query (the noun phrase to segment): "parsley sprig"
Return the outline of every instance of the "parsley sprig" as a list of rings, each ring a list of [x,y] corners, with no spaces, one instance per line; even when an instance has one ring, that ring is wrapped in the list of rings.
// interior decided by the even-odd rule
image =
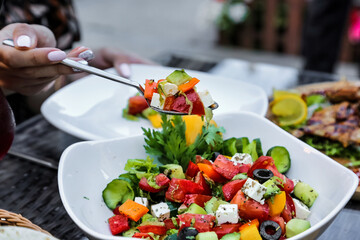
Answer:
[[[194,144],[188,145],[186,144],[185,133],[186,127],[185,123],[180,116],[175,116],[170,119],[169,120],[165,114],[162,118],[162,130],[155,130],[142,128],[145,138],[146,145],[144,147],[147,154],[157,157],[159,161],[164,164],[180,164],[185,170],[190,160],[194,160],[196,155],[200,155],[205,158],[209,158],[214,151],[219,151],[222,147],[223,139],[221,133],[225,132],[224,128],[209,124],[203,126],[202,133],[197,138]]]

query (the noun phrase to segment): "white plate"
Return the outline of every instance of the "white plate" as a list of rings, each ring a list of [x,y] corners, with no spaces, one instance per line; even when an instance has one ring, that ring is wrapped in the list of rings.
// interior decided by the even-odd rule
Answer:
[[[125,137],[143,134],[140,127],[151,128],[150,122],[144,119],[140,119],[140,121],[131,121],[127,120],[122,117],[122,110],[126,107],[128,99],[136,93],[136,89],[92,75],[74,82],[55,93],[46,100],[41,107],[41,111],[43,115],[51,124],[64,131],[79,138],[89,140],[94,140],[118,137]],[[266,112],[268,103],[267,97],[264,91],[257,86],[227,78],[196,71],[186,70],[190,75],[199,79],[198,89],[202,90],[208,89],[214,100],[218,102],[219,108],[213,111],[215,115],[231,112],[248,111],[264,116]],[[159,79],[164,78],[170,74],[175,68],[145,65],[132,65],[132,80],[136,81],[142,84],[148,79]]]
[[[219,63],[213,68],[209,72],[220,76],[232,78],[237,79],[256,85],[260,87],[265,91],[268,96],[271,96],[274,88],[279,89],[287,89],[292,88],[296,86],[299,72],[295,68],[276,65],[264,63],[254,63],[237,59],[225,59]]]
[[[144,143],[143,136],[135,136],[127,138],[84,142],[74,144],[66,149],[61,156],[58,173],[59,192],[66,210],[74,222],[87,234],[97,239],[125,239],[120,237],[115,237],[111,235],[107,221],[113,214],[106,206],[102,199],[102,191],[110,181],[122,173],[127,159],[132,158],[145,158]],[[260,138],[262,143],[263,151],[266,152],[270,147],[278,145],[287,147],[292,160],[291,170],[286,174],[293,179],[299,179],[309,184],[316,189],[319,195],[311,209],[310,220],[312,227],[308,230],[290,239],[314,239],[321,234],[350,199],[358,184],[358,178],[354,173],[286,132],[268,120],[253,113],[238,113],[219,116],[215,119],[219,126],[223,126],[227,130],[223,138],[248,136],[249,139]]]

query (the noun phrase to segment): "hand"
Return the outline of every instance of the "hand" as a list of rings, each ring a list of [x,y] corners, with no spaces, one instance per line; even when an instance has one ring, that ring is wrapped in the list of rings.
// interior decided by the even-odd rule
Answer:
[[[55,48],[56,42],[54,35],[49,29],[43,26],[23,24],[16,23],[7,26],[0,30],[0,82],[0,86],[20,93],[26,95],[32,95],[39,92],[55,79],[64,74],[70,74],[75,73],[73,69],[58,63],[68,56],[67,54],[59,49]],[[70,52],[68,57],[76,57],[82,52],[90,49],[87,48],[78,48]],[[14,39],[15,48],[3,45],[1,43],[5,39]]]
[[[113,67],[117,70],[120,75],[126,78],[129,78],[131,74],[129,64],[133,63],[146,64],[150,64],[154,65],[155,63],[150,60],[140,57],[132,53],[125,52],[125,51],[117,49],[106,48],[102,48],[95,53],[95,58],[89,64],[93,66],[102,69]]]

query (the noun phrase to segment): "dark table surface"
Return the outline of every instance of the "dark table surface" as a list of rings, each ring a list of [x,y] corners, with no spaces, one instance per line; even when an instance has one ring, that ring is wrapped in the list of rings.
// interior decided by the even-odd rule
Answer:
[[[31,156],[40,158],[53,164],[55,166],[46,165],[37,163],[8,154],[0,163],[0,208],[22,215],[60,239],[86,239],[85,235],[75,224],[67,214],[63,206],[59,195],[57,181],[57,164],[64,149],[70,145],[81,140],[69,135],[54,127],[49,123],[40,115],[35,115],[21,123],[17,127],[14,141],[11,149]],[[339,214],[334,221],[329,227],[318,239],[324,240],[339,239],[347,239],[351,240],[360,239],[360,202],[350,200],[346,206]],[[176,67],[207,71],[216,64],[211,62],[197,61],[193,59],[187,59],[183,57],[171,56],[164,65]],[[309,75],[305,80],[310,82],[319,81],[324,81],[324,79],[309,79]]]

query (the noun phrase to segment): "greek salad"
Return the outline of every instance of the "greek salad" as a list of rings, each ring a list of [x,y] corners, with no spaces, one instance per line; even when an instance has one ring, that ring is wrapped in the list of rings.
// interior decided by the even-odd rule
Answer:
[[[179,239],[214,240],[219,239],[228,240],[285,239],[296,235],[310,228],[310,223],[307,219],[318,194],[308,183],[288,178],[285,174],[291,166],[290,154],[284,146],[275,146],[269,149],[264,156],[260,139],[250,141],[247,137],[223,139],[222,134],[225,130],[213,123],[205,123],[194,142],[187,143],[185,139],[187,134],[187,123],[180,116],[169,119],[163,117],[163,130],[144,130],[146,152],[150,155],[145,159],[128,159],[125,168],[126,172],[110,182],[103,191],[102,195],[105,203],[114,215],[108,219],[110,231],[114,235],[137,238],[174,240]],[[152,157],[156,157],[161,164],[157,165]],[[169,146],[172,153],[167,152]],[[182,142],[185,146],[180,146]]]

